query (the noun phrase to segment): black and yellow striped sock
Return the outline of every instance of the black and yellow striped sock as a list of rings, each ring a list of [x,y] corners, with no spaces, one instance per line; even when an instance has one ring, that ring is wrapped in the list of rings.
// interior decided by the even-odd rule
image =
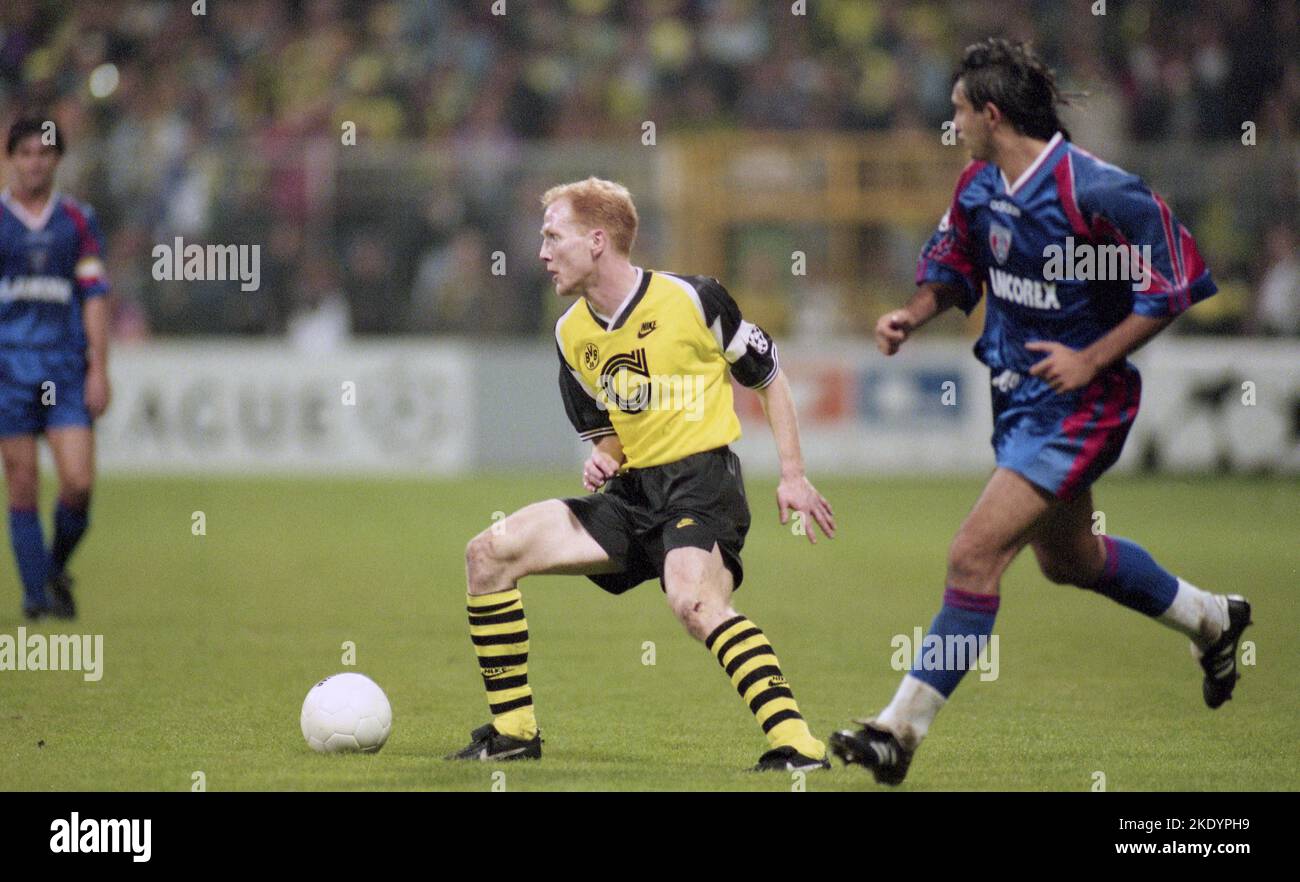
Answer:
[[[520,590],[516,589],[484,595],[466,595],[471,638],[478,658],[494,726],[498,732],[512,737],[529,740],[536,736],[538,729],[534,713],[532,692],[527,680],[529,639]]]
[[[744,616],[736,616],[719,625],[705,641],[706,647],[713,652],[760,725],[772,747],[791,746],[804,755],[816,759],[825,758],[825,745],[812,736],[781,670],[776,655],[764,633]]]

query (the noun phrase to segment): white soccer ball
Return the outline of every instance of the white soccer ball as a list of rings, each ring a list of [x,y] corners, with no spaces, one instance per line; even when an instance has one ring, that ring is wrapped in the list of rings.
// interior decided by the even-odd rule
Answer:
[[[389,736],[392,726],[391,706],[383,690],[371,679],[359,673],[341,673],[323,679],[310,690],[303,703],[300,722],[303,735],[311,749],[321,753],[355,752],[373,753],[380,750]]]

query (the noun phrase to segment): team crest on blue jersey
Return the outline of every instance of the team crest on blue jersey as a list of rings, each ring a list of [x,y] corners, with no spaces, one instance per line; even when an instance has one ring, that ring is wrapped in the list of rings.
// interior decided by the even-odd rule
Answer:
[[[1005,263],[1010,251],[1012,232],[1009,228],[993,222],[990,226],[989,235],[989,242],[992,253],[999,264]]]

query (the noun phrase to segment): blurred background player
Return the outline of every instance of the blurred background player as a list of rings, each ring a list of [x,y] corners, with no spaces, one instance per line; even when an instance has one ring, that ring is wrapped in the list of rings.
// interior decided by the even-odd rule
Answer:
[[[469,624],[494,720],[471,733],[471,744],[450,758],[484,760],[540,757],[541,743],[527,672],[529,637],[517,580],[531,574],[584,574],[605,590],[617,595],[658,576],[672,610],[684,627],[714,654],[772,746],[758,761],[759,771],[828,768],[824,744],[811,735],[765,633],[733,608],[730,598],[743,579],[740,553],[751,521],[738,456],[728,447],[742,432],[733,405],[730,377],[759,393],[776,441],[782,467],[777,502],[782,524],[794,510],[814,543],[817,527],[834,536],[833,511],[804,475],[795,408],[772,338],[745,319],[717,279],[641,269],[628,260],[639,222],[631,197],[624,186],[591,177],[547,191],[540,255],[559,295],[576,299],[555,325],[560,385],[566,411],[580,437],[595,445],[582,473],[588,497],[549,500],[527,506],[472,539],[467,550]]]
[[[54,190],[54,176],[66,146],[55,124],[39,117],[25,117],[12,124],[6,142],[12,177],[0,195],[0,452],[3,456],[10,511],[10,537],[24,591],[23,612],[31,620],[47,614],[69,619],[75,615],[71,578],[64,569],[87,528],[89,503],[94,477],[93,420],[105,411],[111,394],[107,374],[108,316],[104,295],[108,290],[101,236],[91,208]],[[37,436],[45,433],[57,468],[59,491],[54,513],[52,546],[46,547],[39,516]]]
[[[1164,570],[1139,544],[1094,532],[1091,484],[1117,460],[1139,408],[1140,376],[1126,358],[1195,303],[1214,294],[1217,289],[1188,231],[1141,180],[1071,144],[1056,114],[1060,99],[1052,73],[1025,45],[996,38],[968,47],[953,86],[954,126],[973,158],[961,176],[951,205],[920,256],[917,291],[907,306],[882,316],[874,330],[880,351],[892,356],[917,328],[954,305],[969,313],[988,286],[985,328],[975,351],[992,375],[996,470],[950,546],[943,606],[931,624],[929,636],[941,646],[983,647],[992,633],[1002,574],[1025,545],[1031,545],[1043,574],[1052,582],[1089,588],[1189,636],[1204,671],[1203,696],[1210,709],[1230,699],[1237,677],[1236,648],[1252,612],[1243,597],[1211,594]],[[924,663],[918,646],[917,659],[889,706],[860,730],[834,733],[830,747],[842,760],[868,766],[880,783],[899,784],[935,716],[970,667],[978,651],[952,653],[940,666]],[[1095,281],[1061,278],[1048,268],[1049,247],[1069,249],[1119,243],[1151,249],[1126,277]]]

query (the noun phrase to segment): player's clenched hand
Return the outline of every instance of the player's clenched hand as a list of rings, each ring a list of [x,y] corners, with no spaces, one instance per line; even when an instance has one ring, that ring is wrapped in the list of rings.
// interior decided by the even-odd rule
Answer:
[[[591,455],[584,464],[583,471],[583,482],[584,488],[591,492],[599,490],[609,478],[613,477],[619,471],[619,463],[610,455],[599,449],[594,449]]]
[[[782,477],[777,490],[777,499],[780,521],[783,525],[788,523],[790,509],[802,513],[807,538],[812,544],[816,544],[815,525],[819,526],[828,537],[834,538],[836,527],[833,512],[829,503],[803,475],[799,477]]]
[[[1082,353],[1060,343],[1048,341],[1034,341],[1025,344],[1028,350],[1047,353],[1046,357],[1035,363],[1030,370],[1031,375],[1043,379],[1057,394],[1064,394],[1084,387],[1093,380],[1097,372],[1096,368]]]
[[[97,419],[107,410],[111,395],[110,386],[106,371],[101,368],[89,370],[86,375],[83,399],[88,412],[92,419]]]
[[[881,352],[889,357],[895,354],[914,328],[915,322],[911,314],[904,310],[896,310],[883,315],[877,322],[874,334],[877,345]]]

